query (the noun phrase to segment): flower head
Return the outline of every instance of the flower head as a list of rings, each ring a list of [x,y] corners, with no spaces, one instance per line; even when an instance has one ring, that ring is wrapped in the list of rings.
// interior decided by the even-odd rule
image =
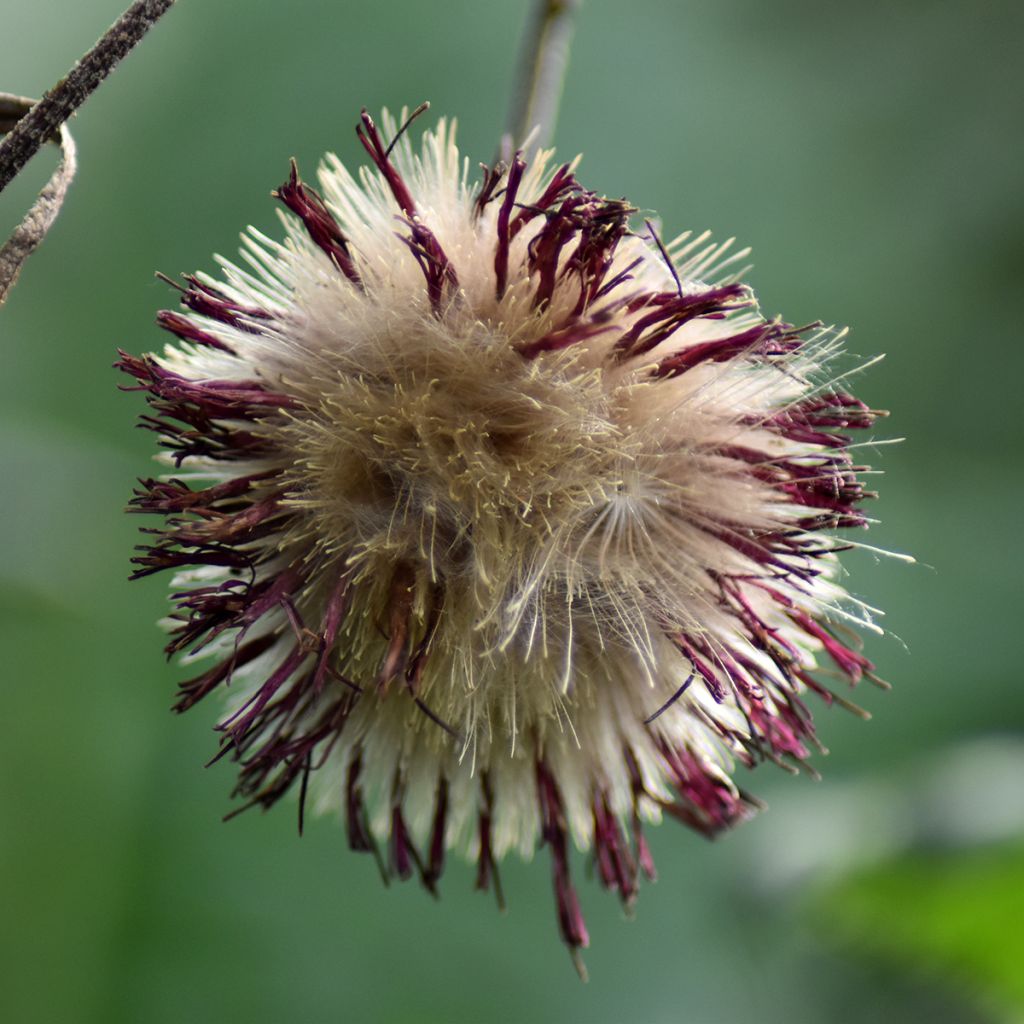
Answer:
[[[119,364],[146,393],[172,474],[142,481],[131,506],[164,519],[136,560],[136,577],[173,569],[175,609],[167,651],[203,666],[180,688],[179,711],[220,690],[230,703],[219,725],[223,752],[239,763],[238,796],[267,808],[290,789],[343,816],[352,848],[376,853],[384,872],[436,887],[449,849],[475,860],[480,888],[498,887],[497,864],[510,851],[550,850],[560,935],[575,954],[588,938],[570,873],[570,842],[592,853],[599,880],[629,904],[654,868],[642,826],[667,814],[710,836],[745,818],[756,803],[733,780],[734,764],[803,762],[814,736],[805,693],[836,700],[815,673],[818,659],[853,684],[873,668],[844,636],[844,621],[864,617],[839,586],[836,530],[863,527],[862,488],[845,431],[869,427],[876,414],[836,384],[827,371],[842,334],[763,318],[750,289],[728,270],[745,255],[687,234],[666,245],[628,204],[586,191],[571,164],[552,166],[549,154],[487,168],[474,184],[444,121],[416,149],[388,117],[383,135],[365,112],[357,131],[373,162],[355,177],[329,156],[316,192],[293,172],[276,194],[287,209],[283,245],[250,229],[240,266],[221,260],[222,280],[186,276],[179,312],[161,312],[158,323],[179,339],[160,356],[123,356]]]

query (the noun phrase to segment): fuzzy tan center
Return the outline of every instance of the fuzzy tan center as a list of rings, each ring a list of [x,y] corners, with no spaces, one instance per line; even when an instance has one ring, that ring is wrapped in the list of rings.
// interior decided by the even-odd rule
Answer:
[[[433,578],[473,575],[483,580],[507,579],[509,568],[523,570],[560,529],[606,503],[621,485],[627,437],[614,420],[614,409],[601,370],[585,369],[571,356],[526,361],[502,335],[475,323],[469,332],[439,331],[434,324],[360,345],[360,366],[343,365],[305,398],[308,414],[296,416],[289,428],[292,451],[303,453],[293,472],[292,503],[302,508],[320,545],[365,556],[377,551],[424,564]]]

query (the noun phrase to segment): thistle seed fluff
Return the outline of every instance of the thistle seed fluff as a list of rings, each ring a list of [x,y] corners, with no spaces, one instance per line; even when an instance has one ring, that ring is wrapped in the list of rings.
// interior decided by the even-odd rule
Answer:
[[[164,518],[135,559],[138,575],[174,571],[170,653],[197,667],[180,689],[178,711],[221,689],[229,705],[219,724],[221,753],[237,761],[243,805],[270,806],[294,786],[301,804],[342,816],[352,848],[374,853],[385,873],[436,888],[449,849],[475,860],[479,887],[500,890],[496,866],[507,853],[550,849],[559,931],[574,955],[589,941],[570,873],[570,842],[591,853],[599,880],[629,905],[654,866],[642,826],[668,814],[709,837],[746,817],[756,803],[734,780],[735,765],[803,763],[815,738],[805,695],[840,701],[822,684],[819,661],[850,684],[874,675],[846,624],[871,624],[867,609],[847,599],[838,579],[842,532],[865,527],[864,490],[846,431],[869,428],[877,414],[842,388],[829,369],[843,334],[765,318],[735,268],[745,255],[700,234],[665,244],[626,202],[594,195],[548,153],[484,169],[475,183],[444,121],[416,148],[387,116],[383,135],[365,112],[357,131],[373,163],[355,177],[329,156],[315,192],[293,172],[276,194],[285,207],[283,244],[249,230],[239,265],[221,260],[221,279],[188,275],[180,287],[181,312],[163,311],[157,321],[178,339],[161,354],[120,360],[152,408],[142,423],[159,434],[170,474],[141,481],[132,508]]]

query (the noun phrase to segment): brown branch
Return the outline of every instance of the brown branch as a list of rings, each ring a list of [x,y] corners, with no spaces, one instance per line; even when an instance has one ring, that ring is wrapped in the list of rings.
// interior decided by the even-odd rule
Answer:
[[[6,187],[44,143],[57,140],[59,129],[120,61],[141,39],[149,29],[173,4],[175,0],[136,0],[88,53],[83,56],[62,80],[55,86],[14,125],[0,144],[0,192]]]

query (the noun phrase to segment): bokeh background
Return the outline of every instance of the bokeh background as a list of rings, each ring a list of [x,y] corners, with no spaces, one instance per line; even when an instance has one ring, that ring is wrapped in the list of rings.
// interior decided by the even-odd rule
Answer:
[[[152,316],[174,297],[152,274],[212,268],[211,252],[231,253],[246,223],[276,231],[271,191],[294,154],[309,177],[323,149],[360,162],[353,129],[360,108],[419,103],[459,116],[462,146],[475,159],[490,159],[502,122],[527,0],[333,1],[182,0],[75,119],[82,168],[58,224],[0,313],[0,869],[0,1019],[13,1022],[546,1022],[982,1022],[1024,1021],[1024,688],[1021,676],[1021,249],[1024,8],[1018,2],[757,0],[586,0],[557,136],[562,154],[584,153],[584,181],[661,214],[666,233],[706,227],[754,246],[754,282],[767,313],[852,324],[855,353],[888,355],[857,384],[872,405],[893,410],[877,437],[908,439],[865,454],[883,469],[875,544],[916,555],[918,566],[860,555],[851,561],[853,589],[887,610],[892,636],[869,646],[894,692],[860,694],[874,721],[821,709],[822,783],[761,767],[749,783],[771,810],[714,845],[667,824],[652,834],[662,880],[642,891],[633,922],[593,883],[579,886],[592,936],[589,986],[579,984],[555,933],[547,863],[504,865],[508,915],[473,890],[470,869],[452,864],[439,905],[413,885],[381,889],[372,862],[349,853],[337,821],[315,821],[300,840],[288,807],[224,823],[231,766],[201,767],[215,748],[212,706],[178,719],[169,713],[175,675],[160,659],[164,582],[125,583],[137,522],[121,514],[136,476],[149,473],[152,438],[132,428],[142,401],[117,391],[115,346],[141,351],[163,343]],[[124,0],[0,0],[0,89],[39,95],[120,12]],[[0,229],[10,229],[56,162],[43,153],[0,200]]]

